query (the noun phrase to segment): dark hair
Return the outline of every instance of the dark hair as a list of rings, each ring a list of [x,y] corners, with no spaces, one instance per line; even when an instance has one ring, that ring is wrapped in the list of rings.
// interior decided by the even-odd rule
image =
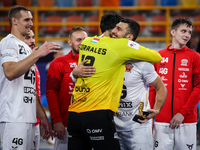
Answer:
[[[69,39],[71,39],[72,34],[77,31],[85,31],[86,32],[84,28],[79,26],[73,26],[72,30],[69,32]]]
[[[193,25],[191,21],[185,18],[178,18],[174,20],[172,24],[171,29],[177,30],[177,28],[181,25],[185,24],[189,27],[193,27]]]
[[[140,26],[138,22],[134,20],[130,19],[122,19],[121,22],[126,23],[128,24],[128,28],[126,33],[125,36],[129,34],[133,34],[133,38],[132,41],[135,41],[137,38],[139,34],[140,30]]]
[[[18,5],[11,7],[11,8],[8,13],[9,22],[12,28],[12,19],[11,21],[12,17],[14,17],[19,20],[22,16],[20,12],[22,10],[26,11],[30,11],[30,9],[26,7],[22,6],[18,6]]]
[[[101,17],[100,28],[102,33],[103,33],[107,30],[111,30],[115,28],[116,24],[120,22],[123,18],[120,16],[114,13],[108,13],[106,14]]]

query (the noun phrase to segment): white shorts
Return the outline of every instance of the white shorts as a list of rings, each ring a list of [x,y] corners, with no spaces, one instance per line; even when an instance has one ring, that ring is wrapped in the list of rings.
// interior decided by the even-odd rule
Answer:
[[[154,125],[153,133],[154,143],[154,150],[173,150],[174,148],[177,150],[196,150],[196,123],[193,123],[181,124],[179,128],[177,129],[173,129],[169,128],[169,123],[161,123],[155,122]]]
[[[151,126],[147,126],[149,127],[136,128],[130,131],[127,131],[117,132],[119,139],[120,146],[121,150],[153,150],[153,141],[152,132],[152,128]]]
[[[39,124],[35,126],[34,125],[35,131],[35,150],[39,150],[40,140],[40,125]]]
[[[59,140],[56,136],[54,146],[54,150],[68,150],[68,134],[67,129],[65,126],[66,135],[65,133],[64,140]]]
[[[1,142],[1,146],[3,150],[15,150],[13,149],[22,150],[28,150],[35,149],[34,142],[34,124],[32,123],[0,123],[0,132]]]

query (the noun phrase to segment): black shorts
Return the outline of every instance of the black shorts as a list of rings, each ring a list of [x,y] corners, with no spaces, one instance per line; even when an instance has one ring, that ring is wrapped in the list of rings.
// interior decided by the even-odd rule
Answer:
[[[68,150],[91,150],[92,148],[95,150],[120,150],[120,147],[117,135],[113,118],[113,112],[109,110],[99,110],[97,111],[93,111],[81,113],[69,112],[67,128],[69,134],[68,139]]]

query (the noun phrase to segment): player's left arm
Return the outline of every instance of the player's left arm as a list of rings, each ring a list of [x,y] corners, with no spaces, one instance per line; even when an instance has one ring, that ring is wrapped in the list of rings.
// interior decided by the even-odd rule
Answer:
[[[160,76],[156,76],[158,77],[151,83],[149,84],[155,89],[156,93],[155,102],[153,109],[149,109],[147,110],[149,113],[149,115],[145,117],[144,115],[144,118],[146,119],[139,121],[141,122],[145,122],[149,119],[156,117],[158,115],[166,100],[167,94],[167,89],[161,79]]]
[[[43,138],[47,140],[52,134],[53,136],[53,133],[51,125],[42,106],[39,100],[38,93],[36,96],[36,112],[37,116],[41,119],[41,126],[44,132],[43,137]]]

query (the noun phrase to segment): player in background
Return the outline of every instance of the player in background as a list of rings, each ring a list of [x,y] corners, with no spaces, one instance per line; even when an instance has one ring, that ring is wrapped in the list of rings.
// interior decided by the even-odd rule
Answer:
[[[71,48],[71,51],[67,54],[66,55],[55,58],[50,64],[47,76],[46,87],[46,94],[49,107],[51,115],[54,125],[54,130],[56,138],[55,139],[54,150],[60,149],[67,149],[68,143],[67,125],[68,115],[68,108],[73,90],[74,86],[71,79],[70,75],[73,69],[77,66],[78,62],[79,53],[79,49],[82,42],[87,36],[87,34],[85,30],[81,27],[77,26],[78,27],[73,27],[69,34],[69,38],[68,42]]]
[[[35,124],[35,150],[39,150],[40,140],[40,122],[41,122],[38,116],[37,117],[37,122]],[[33,51],[38,49],[36,48],[35,47],[35,36],[33,31],[31,30],[29,35],[26,35],[24,41],[32,50]],[[35,63],[35,71],[36,83],[36,87],[37,97],[39,100],[40,101],[41,101],[41,97],[40,84],[40,74],[37,66]]]
[[[36,91],[35,72],[35,64],[39,58],[47,55],[52,52],[57,52],[53,49],[58,49],[60,48],[58,44],[51,42],[49,43],[45,42],[38,50],[33,52],[29,46],[23,42],[25,36],[30,34],[31,28],[33,25],[32,20],[32,16],[31,12],[27,7],[19,6],[15,6],[10,9],[8,14],[9,22],[11,26],[11,33],[1,40],[0,45],[0,60],[1,64],[0,69],[0,100],[1,98],[0,107],[0,126],[1,146],[3,149],[10,150],[16,149],[21,150],[29,150],[35,148],[34,143],[34,124],[37,120],[36,119],[36,113],[41,120],[42,128],[44,129],[44,133],[43,138],[47,139],[52,133],[51,126],[41,105],[39,101],[36,97],[37,93]]]
[[[190,20],[183,18],[178,18],[173,21],[170,32],[172,36],[172,43],[168,47],[164,49],[159,51],[162,57],[162,61],[155,64],[155,69],[160,76],[168,91],[167,98],[165,104],[159,114],[155,117],[154,130],[153,128],[154,143],[155,141],[154,148],[156,150],[167,150],[172,149],[181,150],[192,149],[196,150],[196,134],[197,112],[197,105],[200,99],[200,54],[190,49],[186,45],[191,37],[193,26],[192,22]],[[155,92],[152,88],[150,91],[150,101],[151,107],[155,104]]]

